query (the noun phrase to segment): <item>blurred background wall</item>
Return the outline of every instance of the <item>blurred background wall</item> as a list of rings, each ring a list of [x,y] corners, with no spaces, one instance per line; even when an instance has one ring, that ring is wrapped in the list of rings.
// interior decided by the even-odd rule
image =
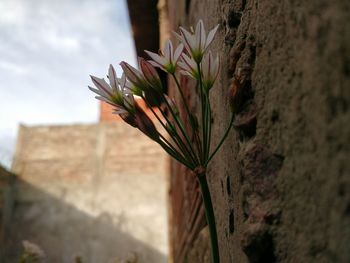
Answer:
[[[114,259],[136,258],[140,262],[167,262],[168,246],[166,191],[167,187],[168,163],[167,157],[157,145],[112,114],[112,108],[105,104],[99,104],[99,122],[95,124],[79,124],[21,125],[19,128],[11,172],[1,169],[0,228],[0,262],[16,262],[23,250],[22,241],[27,240],[40,246],[46,254],[48,263],[73,262],[75,257],[81,257],[84,262],[110,262]],[[148,15],[144,15],[138,23],[143,25],[145,34],[149,28],[157,37],[144,39],[145,49],[158,50],[158,21],[155,0],[152,5],[145,5],[152,12]],[[132,46],[124,47],[129,42],[124,36],[115,34],[113,39],[123,37],[123,50],[117,50],[118,54],[127,55]],[[110,63],[115,62],[108,53]],[[71,107],[63,104],[58,107]],[[110,5],[105,1],[102,5]],[[103,7],[98,10],[104,12]]]
[[[13,170],[17,175],[15,203],[11,220],[11,226],[6,243],[7,262],[14,262],[19,253],[22,240],[29,240],[39,245],[46,252],[48,262],[71,262],[74,256],[81,256],[84,262],[109,262],[114,258],[126,259],[132,253],[136,254],[141,262],[166,262],[167,247],[166,204],[165,197],[167,166],[166,157],[156,144],[146,138],[135,129],[117,121],[115,122],[85,125],[43,126],[27,127],[21,126],[18,138]]]

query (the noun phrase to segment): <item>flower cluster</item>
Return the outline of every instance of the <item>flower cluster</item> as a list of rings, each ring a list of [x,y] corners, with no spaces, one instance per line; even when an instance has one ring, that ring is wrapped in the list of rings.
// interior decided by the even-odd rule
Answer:
[[[118,79],[114,67],[110,65],[107,76],[109,83],[101,78],[91,76],[92,81],[96,88],[89,87],[90,90],[97,94],[96,98],[114,106],[114,113],[119,114],[124,121],[137,128],[150,138],[162,146],[164,150],[184,165],[193,170],[199,167],[206,167],[216,150],[210,154],[211,134],[211,112],[209,100],[209,92],[218,76],[220,65],[218,56],[214,58],[212,52],[208,48],[217,32],[218,26],[211,30],[207,35],[202,21],[200,19],[195,30],[188,31],[180,26],[180,33],[173,32],[180,43],[176,48],[171,41],[167,40],[163,49],[158,54],[145,50],[150,59],[138,58],[138,69],[123,61],[120,65],[124,74]],[[196,81],[200,91],[201,109],[201,114],[199,118],[193,115],[190,111],[178,80],[178,73],[184,77],[188,76]],[[166,72],[174,79],[182,99],[182,103],[190,121],[190,130],[186,128],[184,121],[180,116],[176,102],[167,96],[160,77],[157,72],[157,68]],[[135,101],[135,96],[140,97],[150,109],[154,117],[168,134],[170,139],[163,136],[164,132],[158,131],[152,120]],[[156,112],[152,107],[158,107]]]
[[[234,119],[234,114],[232,113],[230,124],[214,149],[211,149],[212,113],[210,102],[210,92],[218,76],[220,66],[219,57],[215,57],[209,49],[219,26],[214,27],[207,35],[201,19],[196,26],[195,30],[188,31],[180,26],[180,33],[173,33],[180,43],[176,48],[170,40],[166,41],[164,49],[157,54],[149,51],[145,51],[151,59],[138,58],[138,69],[125,62],[120,63],[124,73],[119,80],[112,65],[109,69],[108,74],[109,84],[103,79],[91,76],[93,82],[96,88],[89,87],[91,91],[97,94],[96,98],[108,103],[114,107],[114,112],[120,116],[125,122],[138,129],[161,146],[169,155],[193,171],[198,179],[201,188],[211,240],[213,263],[220,263],[214,213],[205,174],[208,163],[215,155],[228,135]],[[200,116],[194,115],[188,107],[178,76],[189,77],[195,81],[200,102]],[[173,79],[180,95],[182,101],[178,102],[166,95],[161,79],[158,74],[157,69],[164,71]],[[147,115],[135,99],[135,95],[143,100],[153,114],[153,118]],[[180,103],[184,111],[180,114],[178,104]],[[152,119],[157,121],[158,125],[153,124]],[[184,124],[187,119],[190,127]]]

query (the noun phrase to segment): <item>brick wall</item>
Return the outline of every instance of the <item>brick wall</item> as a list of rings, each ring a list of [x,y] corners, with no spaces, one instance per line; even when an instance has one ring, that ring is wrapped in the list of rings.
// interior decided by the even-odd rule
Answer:
[[[72,262],[73,257],[80,255],[86,263],[109,262],[114,258],[126,259],[129,254],[136,253],[140,262],[166,262],[168,249],[167,242],[166,186],[168,169],[167,158],[159,146],[144,136],[137,130],[121,122],[116,121],[90,125],[76,125],[20,127],[13,169],[18,175],[17,189],[15,198],[16,206],[13,217],[11,235],[11,248],[6,251],[7,262],[15,262],[21,249],[21,240],[29,240],[41,246],[46,253],[48,262]]]

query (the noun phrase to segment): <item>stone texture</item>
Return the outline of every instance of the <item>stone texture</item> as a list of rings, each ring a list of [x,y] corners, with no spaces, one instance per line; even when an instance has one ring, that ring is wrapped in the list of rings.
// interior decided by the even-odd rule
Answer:
[[[222,262],[349,262],[350,222],[349,215],[350,193],[349,163],[350,119],[349,105],[350,97],[350,3],[344,0],[326,1],[313,0],[309,1],[203,0],[177,1],[167,1],[170,30],[176,30],[179,25],[187,26],[194,25],[202,18],[207,29],[220,23],[218,35],[210,48],[221,56],[222,64],[220,76],[211,94],[214,121],[213,141],[215,145],[228,124],[230,116],[229,94],[235,94],[234,102],[236,115],[235,128],[209,167],[209,179],[217,221],[221,258]],[[199,113],[198,96],[189,82],[186,95],[192,111]],[[174,86],[169,93],[178,97]]]
[[[77,125],[20,127],[13,170],[19,176],[16,184],[15,207],[12,219],[11,240],[8,241],[7,262],[14,262],[19,253],[22,240],[28,240],[37,244],[46,252],[48,262],[53,263],[72,262],[74,257],[81,256],[84,263],[109,262],[114,258],[125,259],[134,253],[140,262],[167,262],[167,227],[166,192],[167,158],[160,147],[135,129],[121,122],[106,123],[91,125]]]

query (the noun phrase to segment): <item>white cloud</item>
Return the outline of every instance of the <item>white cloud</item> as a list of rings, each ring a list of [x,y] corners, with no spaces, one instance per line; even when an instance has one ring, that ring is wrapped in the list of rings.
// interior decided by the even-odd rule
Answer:
[[[97,121],[98,115],[97,103],[86,87],[90,84],[89,75],[105,76],[109,63],[116,64],[123,60],[135,62],[134,48],[128,23],[128,14],[125,1],[117,0],[74,0],[0,0],[0,7],[0,114],[0,155],[3,148],[10,153],[13,148],[16,129],[19,123],[30,124],[87,122]]]

